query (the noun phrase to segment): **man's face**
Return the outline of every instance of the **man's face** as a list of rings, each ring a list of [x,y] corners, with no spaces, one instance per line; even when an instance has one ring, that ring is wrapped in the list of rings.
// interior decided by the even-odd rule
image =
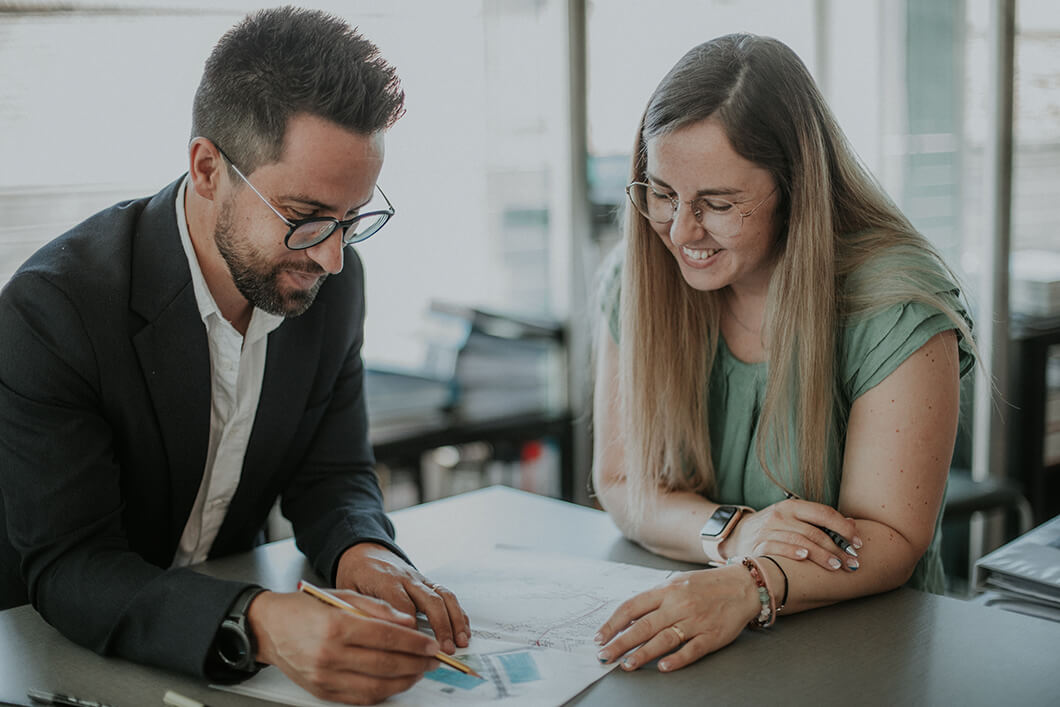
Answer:
[[[384,153],[382,135],[359,135],[318,117],[300,114],[289,121],[281,160],[255,169],[247,178],[280,214],[292,221],[313,217],[331,217],[341,220],[354,216],[373,196]],[[343,263],[342,235],[337,230],[328,239],[308,249],[292,252],[282,243],[289,227],[236,175],[232,187],[220,207],[214,233],[216,245],[241,295],[255,306],[270,313],[289,317],[301,315],[310,307],[328,274],[340,273]]]

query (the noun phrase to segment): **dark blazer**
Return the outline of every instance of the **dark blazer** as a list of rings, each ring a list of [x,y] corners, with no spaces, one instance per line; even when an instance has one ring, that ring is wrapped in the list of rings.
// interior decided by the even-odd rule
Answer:
[[[248,584],[210,578],[189,569],[169,569],[204,473],[211,403],[208,345],[176,224],[175,201],[180,179],[153,197],[123,202],[92,217],[39,250],[15,274],[0,296],[0,608],[30,601],[48,622],[72,639],[96,651],[224,680],[208,661],[216,631],[235,598]],[[269,336],[264,382],[239,484],[210,555],[214,557],[249,550],[261,540],[264,521],[277,496],[294,527],[298,544],[319,574],[332,581],[340,553],[357,541],[372,540],[393,548],[393,528],[383,512],[368,436],[363,387],[363,269],[351,247],[342,274],[327,278],[308,313],[287,320]]]

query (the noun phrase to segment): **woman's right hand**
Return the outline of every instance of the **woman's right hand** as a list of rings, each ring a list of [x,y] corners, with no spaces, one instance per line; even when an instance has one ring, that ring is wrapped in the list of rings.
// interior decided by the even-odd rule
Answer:
[[[858,558],[840,548],[824,530],[829,529],[841,536],[856,550],[863,545],[858,535],[855,522],[828,505],[799,499],[787,499],[755,512],[745,514],[719,549],[725,557],[773,555],[798,560],[809,560],[827,570],[858,569]]]

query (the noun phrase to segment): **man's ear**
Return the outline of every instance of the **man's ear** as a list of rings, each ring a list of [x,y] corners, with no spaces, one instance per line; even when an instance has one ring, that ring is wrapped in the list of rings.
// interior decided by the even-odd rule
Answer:
[[[197,194],[205,199],[214,200],[223,178],[222,174],[226,169],[224,160],[216,146],[208,138],[196,137],[191,142],[189,148],[189,178]]]

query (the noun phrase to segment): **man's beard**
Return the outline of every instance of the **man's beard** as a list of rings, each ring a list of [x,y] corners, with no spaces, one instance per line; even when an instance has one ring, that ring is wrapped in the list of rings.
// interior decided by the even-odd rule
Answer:
[[[238,239],[232,226],[232,202],[227,202],[221,208],[214,234],[217,247],[225,261],[239,292],[254,306],[273,315],[293,317],[303,314],[312,305],[319,290],[327,275],[318,264],[311,260],[302,263],[288,262],[270,265],[257,249],[247,241]],[[284,271],[322,275],[313,286],[304,290],[291,289],[281,290],[279,280]]]

